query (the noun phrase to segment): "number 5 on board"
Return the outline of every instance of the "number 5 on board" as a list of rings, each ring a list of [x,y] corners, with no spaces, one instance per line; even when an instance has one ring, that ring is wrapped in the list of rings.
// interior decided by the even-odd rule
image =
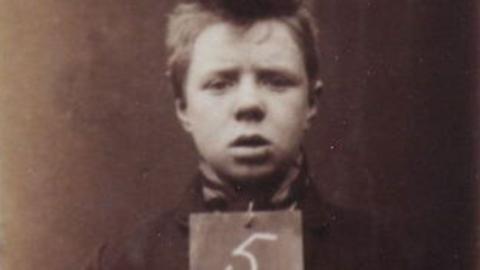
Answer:
[[[258,263],[256,258],[255,255],[245,249],[250,245],[256,240],[275,241],[279,238],[276,234],[268,233],[254,233],[235,249],[231,252],[234,257],[243,257],[247,260],[249,261],[250,266],[250,270],[258,270]],[[230,265],[228,265],[225,270],[233,270],[233,267]]]

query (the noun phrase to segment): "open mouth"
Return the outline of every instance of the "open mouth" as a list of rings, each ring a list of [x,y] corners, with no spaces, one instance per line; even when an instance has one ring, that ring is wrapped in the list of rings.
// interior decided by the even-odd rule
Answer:
[[[230,145],[232,152],[231,152],[236,162],[243,164],[251,165],[255,165],[264,164],[270,157],[270,150],[271,142],[267,139],[259,135],[244,135],[246,136],[241,136],[234,140]]]
[[[253,147],[251,148],[265,146],[270,144],[270,141],[259,135],[252,135],[248,136],[241,136],[234,140],[231,144],[232,147]]]

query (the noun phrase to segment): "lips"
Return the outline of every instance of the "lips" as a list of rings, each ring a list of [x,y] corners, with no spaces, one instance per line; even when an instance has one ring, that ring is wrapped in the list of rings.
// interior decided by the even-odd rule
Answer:
[[[235,139],[230,145],[232,155],[235,161],[240,164],[253,165],[259,165],[263,164],[268,161],[271,155],[270,151],[271,143],[269,140],[259,135],[243,135]]]
[[[252,148],[266,146],[270,144],[270,141],[259,135],[244,135],[239,137],[232,142],[230,146],[235,147],[250,147]]]

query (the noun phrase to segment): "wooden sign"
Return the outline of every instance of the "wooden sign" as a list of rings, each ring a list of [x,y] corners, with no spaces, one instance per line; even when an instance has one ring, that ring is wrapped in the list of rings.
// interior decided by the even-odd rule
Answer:
[[[190,270],[303,270],[303,251],[301,217],[300,211],[273,211],[271,212],[253,212],[194,214],[190,215]]]

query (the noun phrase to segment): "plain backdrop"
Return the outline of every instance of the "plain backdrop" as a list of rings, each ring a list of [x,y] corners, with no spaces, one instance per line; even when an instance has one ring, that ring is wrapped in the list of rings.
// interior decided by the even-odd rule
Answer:
[[[2,270],[50,270],[79,269],[101,242],[124,231],[150,212],[172,207],[196,169],[196,156],[190,139],[181,129],[174,116],[172,95],[165,77],[164,27],[166,11],[172,7],[172,0],[92,0],[72,1],[50,0],[0,0],[0,227],[3,232],[4,247],[0,249]],[[368,211],[402,240],[399,244],[410,250],[408,261],[422,269],[472,269],[478,241],[475,219],[478,190],[474,160],[474,143],[479,134],[477,113],[479,104],[476,89],[479,22],[474,20],[479,11],[476,1],[418,0],[385,1],[381,0],[316,0],[312,6],[320,29],[321,74],[326,87],[319,101],[319,114],[305,142],[311,169],[316,176],[316,186],[327,199],[343,206]]]

